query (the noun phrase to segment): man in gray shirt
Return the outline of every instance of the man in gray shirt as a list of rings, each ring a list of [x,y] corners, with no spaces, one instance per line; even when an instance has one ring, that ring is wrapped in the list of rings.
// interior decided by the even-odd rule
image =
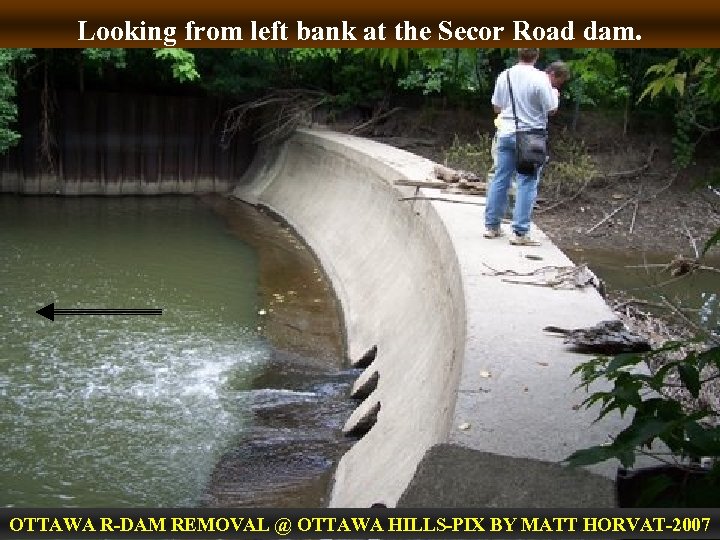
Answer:
[[[533,173],[525,174],[517,171],[515,150],[516,144],[515,134],[516,124],[508,83],[509,76],[517,114],[517,130],[547,130],[547,116],[554,113],[558,106],[557,93],[553,92],[549,79],[546,73],[533,67],[539,56],[539,50],[535,48],[518,48],[519,62],[501,73],[497,79],[492,99],[493,109],[500,119],[497,136],[497,170],[488,190],[485,214],[486,238],[497,238],[503,235],[500,225],[508,203],[508,193],[514,174],[517,178],[517,184],[510,242],[516,245],[536,245],[529,235],[532,211],[536,197],[541,168],[536,169]]]

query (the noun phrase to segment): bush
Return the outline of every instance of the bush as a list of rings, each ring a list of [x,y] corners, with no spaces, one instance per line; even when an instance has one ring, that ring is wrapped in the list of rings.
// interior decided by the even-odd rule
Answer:
[[[588,153],[583,141],[578,139],[563,131],[560,135],[551,140],[550,161],[543,171],[540,188],[546,197],[561,198],[575,193],[591,178],[597,175],[595,163]],[[444,162],[446,166],[475,173],[481,177],[485,177],[492,166],[492,157],[491,152],[493,135],[486,133],[479,134],[474,142],[461,142],[457,134],[451,146],[444,153]]]
[[[544,170],[540,186],[544,196],[558,199],[576,193],[590,179],[597,175],[597,168],[592,158],[589,154],[583,141],[563,130],[559,136],[551,137],[550,144],[550,162]]]
[[[444,164],[449,167],[474,173],[482,178],[486,176],[492,165],[492,160],[491,149],[493,136],[487,133],[478,134],[478,135],[475,143],[467,142],[463,143],[456,134],[451,147],[444,152]]]
[[[703,501],[709,507],[720,503],[720,430],[720,413],[697,400],[693,407],[676,390],[683,387],[696,401],[704,386],[712,384],[720,377],[720,345],[713,342],[707,343],[673,342],[648,353],[597,357],[579,365],[573,372],[581,376],[581,385],[586,388],[598,381],[611,382],[612,389],[593,392],[584,402],[585,407],[601,404],[598,420],[613,411],[617,411],[622,415],[634,410],[632,423],[612,438],[612,443],[579,450],[566,459],[572,465],[588,465],[614,458],[619,460],[624,467],[633,467],[638,455],[649,456],[678,470],[690,473],[699,469],[698,462],[710,460],[709,473],[696,482],[678,487],[673,505],[683,506],[689,501]],[[661,475],[644,489],[643,499],[647,505],[655,502],[654,497],[666,491],[672,479]],[[684,351],[679,359],[665,362],[652,374],[647,374],[646,366],[655,363],[657,356]]]

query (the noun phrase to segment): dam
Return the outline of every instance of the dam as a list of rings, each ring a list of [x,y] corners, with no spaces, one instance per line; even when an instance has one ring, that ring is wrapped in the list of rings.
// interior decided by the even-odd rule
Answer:
[[[184,126],[208,115],[190,103],[133,102],[123,118],[110,101],[76,100],[71,95],[62,106],[79,119],[105,107],[127,135],[143,143],[128,150],[112,137],[89,137],[108,152],[85,148],[77,133],[68,133],[57,167],[63,178],[30,168],[31,152],[10,156],[0,177],[0,191],[27,194],[76,195],[123,195],[216,192],[265,209],[295,230],[319,262],[340,306],[346,361],[360,371],[350,393],[356,404],[342,429],[356,441],[338,462],[328,503],[332,507],[409,506],[440,507],[598,507],[615,505],[615,463],[607,462],[587,469],[569,469],[559,464],[575,450],[603,443],[624,426],[623,420],[609,416],[595,423],[597,412],[580,406],[586,395],[570,372],[587,357],[572,352],[555,336],[543,331],[546,326],[585,327],[615,317],[596,289],[562,281],[562,272],[575,266],[541,231],[534,231],[542,246],[516,247],[502,240],[482,239],[483,197],[443,194],[441,201],[433,189],[399,186],[398,180],[422,181],[433,177],[434,162],[380,143],[322,129],[300,129],[282,143],[262,145],[237,144],[228,155],[219,153],[210,141],[196,142],[178,137]],[[155,111],[142,126],[136,121],[149,111]]]
[[[571,328],[590,326],[614,316],[594,287],[560,286],[550,278],[536,280],[546,270],[569,268],[574,264],[541,233],[540,247],[520,247],[482,238],[482,199],[474,196],[443,195],[454,203],[437,199],[430,188],[399,187],[395,181],[431,179],[435,163],[377,142],[323,130],[300,130],[281,145],[262,147],[231,195],[246,202],[267,207],[294,228],[318,257],[334,289],[343,313],[348,360],[363,371],[352,389],[359,402],[343,429],[362,436],[340,460],[335,475],[330,504],[337,507],[401,506],[544,507],[613,506],[615,464],[608,462],[586,469],[568,469],[558,464],[575,450],[610,441],[607,436],[621,428],[617,417],[594,423],[597,412],[579,407],[585,396],[570,373],[585,357],[569,351],[562,341],[542,330],[549,325]],[[512,276],[536,276],[529,280],[504,278]]]

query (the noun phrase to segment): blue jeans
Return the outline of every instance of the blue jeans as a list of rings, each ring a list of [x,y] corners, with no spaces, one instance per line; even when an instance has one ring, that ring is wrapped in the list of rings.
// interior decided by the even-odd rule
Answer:
[[[537,190],[542,167],[538,168],[535,173],[530,175],[518,173],[516,167],[515,147],[516,143],[515,134],[498,137],[497,144],[497,162],[494,177],[488,188],[485,213],[485,226],[490,229],[495,229],[499,228],[508,204],[508,192],[512,183],[513,176],[516,175],[517,181],[512,227],[513,231],[520,235],[526,235],[530,229],[532,211],[537,194]]]

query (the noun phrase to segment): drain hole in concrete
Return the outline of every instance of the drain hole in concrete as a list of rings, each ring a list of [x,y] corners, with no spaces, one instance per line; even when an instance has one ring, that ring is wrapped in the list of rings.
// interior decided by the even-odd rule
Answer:
[[[345,432],[348,437],[363,438],[372,428],[376,424],[379,411],[380,411],[381,406],[380,402],[377,402],[360,418],[352,428]]]
[[[353,363],[353,367],[362,369],[366,368],[373,362],[376,357],[377,353],[377,345],[372,346],[360,359]]]
[[[357,380],[351,392],[351,398],[356,399],[363,400],[369,396],[377,387],[379,380],[379,373],[375,370],[370,376],[363,380],[362,374]]]

